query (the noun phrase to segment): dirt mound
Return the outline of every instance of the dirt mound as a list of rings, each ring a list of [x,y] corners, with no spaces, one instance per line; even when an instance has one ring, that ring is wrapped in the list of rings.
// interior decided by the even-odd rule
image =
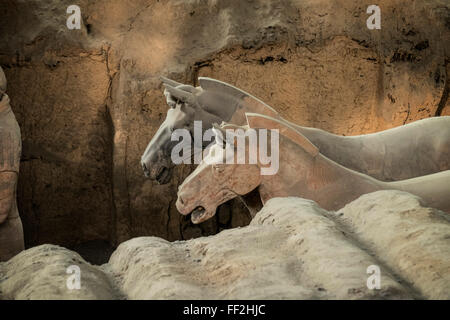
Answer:
[[[299,198],[276,198],[269,201],[248,226],[223,231],[216,235],[185,241],[169,242],[157,237],[141,237],[122,243],[114,253],[108,263],[99,267],[92,266],[82,260],[79,255],[63,248],[47,245],[27,250],[5,263],[0,263],[0,299],[7,299],[122,299],[377,299],[450,299],[450,219],[443,212],[421,206],[419,199],[413,195],[397,191],[382,191],[362,196],[338,212],[328,212],[320,208],[312,201]],[[67,267],[78,265],[81,271],[81,290],[67,290]],[[373,270],[379,270],[380,287],[376,289],[369,288]]]

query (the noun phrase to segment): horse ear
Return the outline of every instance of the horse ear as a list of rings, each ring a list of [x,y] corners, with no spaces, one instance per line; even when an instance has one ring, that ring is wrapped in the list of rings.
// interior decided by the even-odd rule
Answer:
[[[160,80],[165,84],[167,84],[173,87],[177,87],[183,85],[183,84],[167,78],[163,76],[160,76]]]
[[[280,134],[281,135],[289,139],[301,147],[312,156],[316,156],[319,152],[319,149],[309,140],[302,134],[294,128],[289,124],[281,120],[277,119],[264,115],[253,113],[246,113],[246,116],[249,127],[253,129],[263,128],[268,129],[278,129]]]
[[[170,79],[163,76],[160,76],[160,79],[163,83],[172,87],[178,88],[192,93],[196,93],[200,91],[199,89],[191,85],[187,84],[180,83],[176,81]]]
[[[213,123],[212,128],[215,138],[215,143],[220,145],[223,146],[226,144],[226,134],[225,129],[221,128],[217,123]]]
[[[170,95],[183,102],[186,103],[190,104],[194,106],[197,105],[197,98],[195,94],[195,90],[196,90],[194,87],[185,85],[174,87],[168,84],[164,83],[165,91],[167,91]],[[193,90],[191,90],[191,87],[192,87]]]
[[[224,82],[215,79],[204,77],[199,77],[199,82],[202,89],[206,91],[213,92],[218,92],[232,97],[248,110],[253,110],[256,112],[278,118],[279,114],[271,107],[262,101],[248,93],[236,87]]]
[[[224,146],[224,145],[230,147],[236,147],[237,139],[235,138],[239,135],[230,130],[234,130],[239,127],[228,123],[222,122],[223,123],[219,126],[218,124],[213,124],[213,128],[212,128],[216,138],[216,143],[221,145]],[[228,131],[227,133],[227,129],[231,129]]]

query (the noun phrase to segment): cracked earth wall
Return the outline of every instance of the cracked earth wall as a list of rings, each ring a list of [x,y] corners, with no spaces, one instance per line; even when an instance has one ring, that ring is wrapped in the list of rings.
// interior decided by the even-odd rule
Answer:
[[[336,2],[328,0],[252,1],[158,1],[154,0],[112,1],[69,1],[5,0],[0,5],[0,64],[8,77],[11,102],[22,130],[24,146],[18,197],[21,214],[24,223],[27,246],[50,243],[73,247],[86,242],[102,240],[113,246],[136,236],[156,236],[171,240],[184,239],[217,233],[222,229],[249,224],[249,217],[241,203],[231,202],[222,208],[216,219],[195,227],[177,212],[174,205],[177,187],[193,168],[179,167],[169,185],[160,186],[144,178],[139,165],[139,159],[147,144],[164,118],[167,109],[158,77],[164,75],[186,83],[196,84],[197,76],[209,76],[238,86],[267,102],[288,119],[303,125],[321,128],[339,134],[352,135],[379,131],[431,116],[450,115],[448,96],[450,7],[447,1],[414,1],[406,7],[402,1],[381,1],[382,30],[367,30],[366,0]],[[81,30],[67,30],[66,25],[66,8],[72,4],[80,5],[84,23]]]

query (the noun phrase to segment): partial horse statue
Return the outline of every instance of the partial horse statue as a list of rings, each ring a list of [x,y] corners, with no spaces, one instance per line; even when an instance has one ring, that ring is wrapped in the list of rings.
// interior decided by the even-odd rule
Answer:
[[[164,94],[170,107],[166,118],[148,145],[141,159],[141,164],[146,176],[165,185],[170,179],[174,165],[171,159],[171,151],[176,143],[171,140],[172,130],[186,128],[193,134],[194,121],[202,121],[203,131],[211,128],[214,123],[229,122],[238,125],[246,125],[245,112],[262,114],[285,121],[318,147],[323,155],[348,168],[371,176],[382,181],[397,181],[430,174],[450,169],[450,117],[438,117],[421,120],[399,127],[372,134],[353,136],[340,136],[319,129],[304,127],[286,121],[271,107],[249,94],[233,86],[215,79],[199,77],[200,88],[186,85],[162,77],[165,88]]]
[[[384,182],[342,166],[322,154],[319,149],[294,127],[281,120],[262,115],[247,113],[248,126],[222,125],[219,129],[215,128],[216,132],[216,144],[211,147],[208,154],[197,168],[180,186],[176,206],[180,213],[184,215],[191,214],[192,223],[200,223],[212,217],[215,213],[217,206],[239,195],[243,195],[257,188],[263,203],[273,198],[294,196],[313,200],[326,210],[338,210],[362,195],[376,191],[392,189],[409,192],[422,198],[428,206],[450,213],[450,170],[411,179],[393,182]],[[275,175],[261,175],[261,168],[268,166],[259,160],[254,164],[248,162],[242,163],[237,161],[238,154],[235,143],[239,140],[234,137],[229,138],[224,148],[218,137],[228,135],[224,132],[217,131],[236,127],[241,129],[247,141],[245,145],[245,154],[249,154],[249,128],[258,131],[262,129],[277,129],[279,133],[279,168]],[[410,125],[407,129],[413,137],[416,127]],[[402,138],[391,143],[403,144]],[[262,144],[258,141],[258,154]]]
[[[0,66],[0,261],[6,261],[17,254],[24,249],[24,243],[22,223],[18,211],[16,199],[16,192],[20,161],[21,149],[21,138],[20,129],[9,103],[9,96],[5,93],[7,83],[3,71]]]

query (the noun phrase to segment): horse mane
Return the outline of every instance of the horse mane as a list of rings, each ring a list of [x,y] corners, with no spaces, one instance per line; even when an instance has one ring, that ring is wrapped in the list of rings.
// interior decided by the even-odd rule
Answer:
[[[319,153],[319,149],[308,139],[302,134],[294,128],[288,123],[284,121],[268,116],[260,114],[254,113],[246,113],[247,122],[249,127],[255,129],[259,128],[272,129],[278,129],[280,134],[298,145],[311,155],[314,157]]]
[[[241,129],[245,131],[249,129],[249,126],[247,125],[238,125],[226,122],[222,122],[222,124],[220,126],[221,129],[237,129]]]
[[[250,104],[252,107],[261,109],[267,111],[267,113],[275,116],[279,114],[277,111],[264,102],[250,94],[234,86],[224,82],[214,79],[206,77],[198,77],[199,83],[202,89],[208,91],[214,91],[231,96],[242,104]]]

